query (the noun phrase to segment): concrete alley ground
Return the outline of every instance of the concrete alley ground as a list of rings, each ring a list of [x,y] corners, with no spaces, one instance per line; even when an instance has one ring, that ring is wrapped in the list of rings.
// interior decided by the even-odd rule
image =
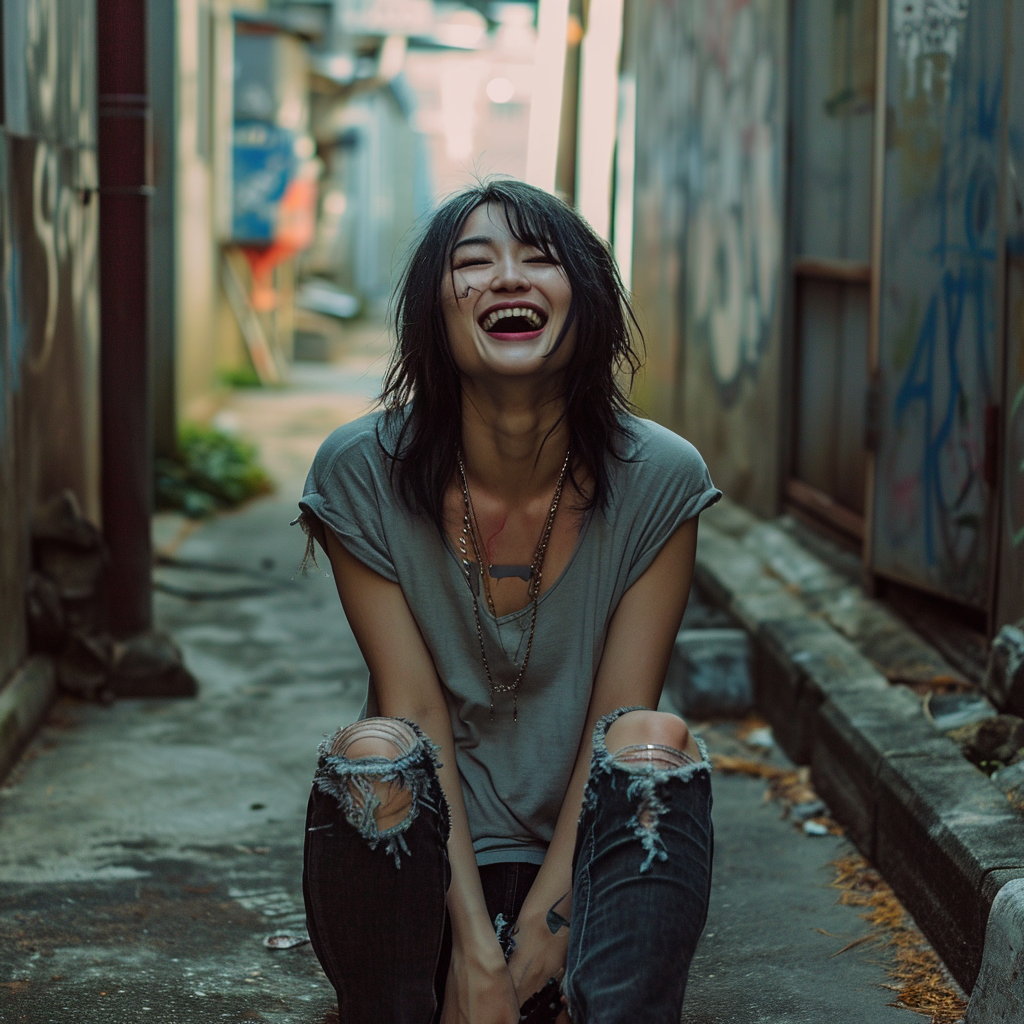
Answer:
[[[126,700],[109,707],[63,700],[0,791],[0,1020],[12,1024],[208,1024],[262,1021],[278,1024],[329,1024],[338,1020],[332,993],[307,943],[286,949],[267,949],[263,940],[274,933],[305,935],[300,884],[304,812],[319,739],[358,714],[366,671],[328,575],[295,576],[305,538],[288,524],[315,448],[334,426],[366,409],[379,384],[385,348],[378,330],[355,330],[334,364],[300,364],[287,390],[236,392],[221,420],[257,441],[278,487],[276,494],[196,526],[178,517],[162,517],[157,524],[158,547],[177,563],[157,569],[156,619],[180,645],[201,689],[196,700]],[[764,799],[764,781],[718,772],[714,779],[716,841],[712,911],[692,972],[682,1020],[687,1024],[909,1024],[926,1019],[888,1005],[886,950],[867,942],[835,954],[871,931],[855,908],[838,905],[830,862],[850,849],[840,836],[807,837]],[[713,752],[759,757],[736,738],[734,726],[720,723],[702,728]]]

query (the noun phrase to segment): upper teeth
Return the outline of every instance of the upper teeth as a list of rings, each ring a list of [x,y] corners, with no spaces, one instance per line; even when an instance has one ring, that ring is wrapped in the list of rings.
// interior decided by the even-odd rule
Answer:
[[[521,317],[527,319],[536,330],[542,328],[542,320],[537,311],[529,307],[518,307],[514,308],[503,308],[492,311],[484,320],[482,326],[485,331],[490,331],[502,318]]]

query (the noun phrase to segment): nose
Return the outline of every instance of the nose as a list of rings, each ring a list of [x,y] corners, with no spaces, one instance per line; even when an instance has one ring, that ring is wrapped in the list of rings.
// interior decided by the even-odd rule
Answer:
[[[525,274],[519,261],[510,252],[506,252],[497,258],[494,265],[494,274],[490,290],[497,292],[510,291],[508,292],[527,291],[531,288],[531,283]]]

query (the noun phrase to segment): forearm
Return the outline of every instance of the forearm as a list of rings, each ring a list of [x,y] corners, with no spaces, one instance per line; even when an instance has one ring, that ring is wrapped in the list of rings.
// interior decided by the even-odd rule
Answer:
[[[547,920],[548,913],[552,908],[563,918],[568,920],[571,912],[572,862],[575,845],[577,824],[582,804],[583,794],[589,774],[591,747],[592,724],[588,723],[572,774],[563,799],[553,836],[540,870],[523,905],[519,920]]]
[[[493,925],[489,917],[474,853],[455,755],[453,738],[447,708],[443,707],[419,714],[421,729],[441,748],[439,758],[442,764],[438,776],[449,807],[450,827],[448,850],[452,876],[447,901],[455,944],[466,948],[484,945],[491,954],[499,950]]]

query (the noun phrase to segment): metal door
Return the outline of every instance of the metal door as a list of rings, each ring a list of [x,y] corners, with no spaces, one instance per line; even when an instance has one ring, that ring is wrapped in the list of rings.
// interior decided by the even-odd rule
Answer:
[[[1006,218],[1006,304],[1003,409],[1001,492],[998,510],[1000,541],[997,564],[998,580],[996,595],[995,626],[1024,617],[1024,4],[1010,0],[1010,37],[1012,49],[1008,78],[1007,174],[1003,207]]]
[[[994,421],[996,348],[1000,312],[997,308],[1002,105],[1005,75],[1003,6],[971,0],[889,0],[886,73],[887,108],[878,359],[880,394],[870,564],[874,571],[978,608],[988,605],[994,473],[984,454]]]

